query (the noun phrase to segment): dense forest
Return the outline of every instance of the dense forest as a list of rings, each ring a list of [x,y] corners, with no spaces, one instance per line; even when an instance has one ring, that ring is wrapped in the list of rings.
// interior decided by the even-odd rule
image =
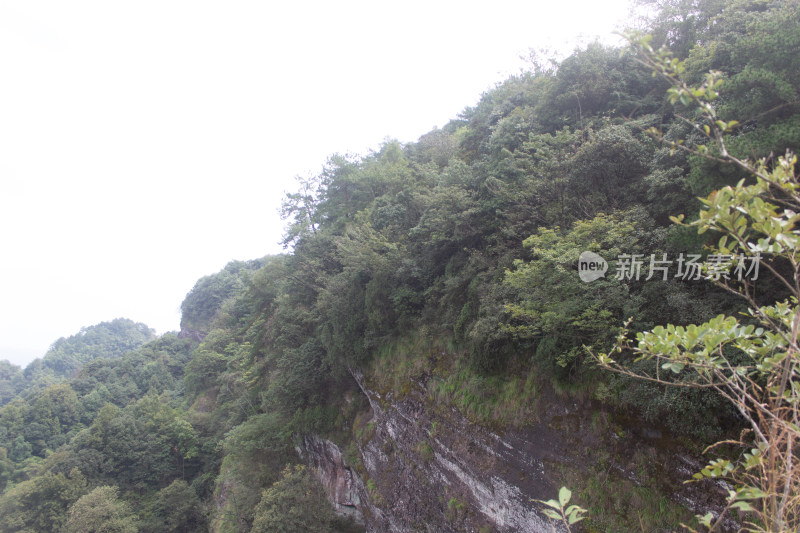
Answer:
[[[373,429],[363,421],[369,406],[359,386],[402,398],[424,377],[423,393],[433,405],[455,409],[472,423],[500,433],[536,422],[543,401],[581,401],[613,414],[618,434],[633,420],[655,425],[679,446],[699,455],[707,444],[739,434],[746,425],[741,413],[713,388],[671,387],[599,368],[591,354],[611,351],[627,318],[631,331],[645,331],[662,324],[695,324],[746,311],[748,302],[711,283],[668,275],[646,278],[648,257],[708,256],[721,235],[670,222],[675,214],[695,221],[708,193],[753,177],[710,148],[706,154],[679,148],[705,142],[687,117],[692,108],[669,98],[670,83],[631,49],[592,44],[559,61],[532,61],[530,69],[498,84],[448,124],[406,144],[389,140],[365,156],[334,154],[318,174],[298,179],[296,190],[282,201],[287,254],[230,263],[220,272],[200,279],[182,303],[181,331],[157,337],[147,326],[118,318],[56,341],[45,355],[24,369],[0,361],[0,532],[363,531],[363,527],[335,513],[317,479],[295,450],[305,434],[335,441],[359,473],[358,449]],[[644,29],[654,50],[664,46],[683,67],[681,81],[699,87],[709,70],[718,72],[722,83],[713,105],[731,155],[739,159],[772,157],[800,150],[800,4],[790,0],[671,0],[654,3]],[[692,520],[692,513],[665,493],[654,471],[638,477],[661,511],[640,511],[648,504],[605,491],[595,469],[565,468],[547,491],[569,483],[576,502],[589,509],[586,531],[672,530]],[[587,249],[610,261],[606,276],[586,284],[578,275],[578,255]],[[765,304],[788,297],[785,288],[764,274],[757,282],[758,299]],[[642,254],[642,276],[615,276],[623,254]],[[654,360],[632,358],[629,368],[638,373],[651,372]],[[461,504],[451,498],[443,513],[458,523]],[[376,506],[386,505],[372,480],[365,479]],[[687,379],[677,371],[665,380]]]

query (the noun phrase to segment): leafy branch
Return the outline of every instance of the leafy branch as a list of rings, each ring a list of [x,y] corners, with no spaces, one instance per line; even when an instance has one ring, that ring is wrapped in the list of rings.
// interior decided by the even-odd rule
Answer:
[[[736,408],[749,427],[738,440],[723,443],[741,446],[741,457],[735,461],[717,457],[693,477],[695,481],[710,478],[726,479],[733,484],[725,508],[716,518],[710,513],[696,518],[711,531],[718,529],[731,508],[748,513],[752,518],[747,524],[750,531],[796,531],[800,525],[800,478],[797,443],[800,438],[800,350],[797,337],[800,332],[800,229],[800,181],[795,171],[797,159],[790,151],[776,162],[740,160],[729,153],[724,142],[738,123],[718,120],[712,101],[718,97],[722,81],[719,72],[709,72],[701,86],[692,88],[681,78],[686,66],[664,49],[654,51],[647,37],[629,37],[640,61],[669,82],[668,99],[673,104],[679,103],[695,111],[696,121],[684,118],[714,146],[720,155],[712,155],[708,145],[687,144],[683,141],[666,141],[674,148],[733,164],[746,171],[753,183],[746,185],[744,179],[734,186],[725,187],[701,199],[704,206],[697,219],[686,224],[683,215],[672,218],[675,223],[696,227],[700,234],[713,229],[723,235],[711,252],[726,259],[721,266],[730,268],[737,256],[760,264],[786,289],[786,299],[767,305],[758,305],[750,279],[738,283],[705,270],[707,280],[745,299],[750,307],[745,321],[722,314],[702,324],[685,326],[667,325],[636,334],[635,341],[630,338],[627,322],[612,350],[602,355],[590,352],[601,367],[632,377],[669,385],[713,388]],[[658,365],[656,375],[640,372],[617,359],[621,354],[633,354],[635,361],[652,360]],[[680,384],[660,376],[660,369],[682,377]]]
[[[541,504],[546,507],[542,511],[545,516],[563,523],[567,531],[571,531],[571,526],[584,519],[587,511],[577,505],[567,505],[571,499],[572,493],[567,487],[562,487],[559,491],[558,500],[532,500]],[[553,527],[554,532],[556,527]]]

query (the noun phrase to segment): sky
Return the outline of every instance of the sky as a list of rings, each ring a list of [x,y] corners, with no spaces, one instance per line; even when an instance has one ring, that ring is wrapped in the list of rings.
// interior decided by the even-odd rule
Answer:
[[[279,244],[284,225],[277,212],[284,193],[294,190],[294,177],[318,172],[333,153],[367,154],[389,138],[411,143],[478,102],[481,94],[527,66],[528,51],[546,48],[562,56],[595,38],[611,44],[620,40],[611,33],[624,26],[629,10],[627,0],[496,1],[319,2],[120,0],[0,0],[0,358],[22,366],[43,354],[54,341],[90,325],[120,317],[142,322],[162,333],[179,329],[181,300],[200,277],[217,272],[233,259],[246,260],[284,251]]]

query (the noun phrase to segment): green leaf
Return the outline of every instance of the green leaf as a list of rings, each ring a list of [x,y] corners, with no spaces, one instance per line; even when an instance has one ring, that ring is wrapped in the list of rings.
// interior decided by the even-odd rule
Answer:
[[[756,487],[744,487],[737,492],[736,497],[739,500],[757,499],[764,498],[768,495],[760,489]]]
[[[710,512],[703,516],[697,515],[696,515],[699,523],[706,526],[707,527],[711,527],[711,522],[714,518],[713,514]]]
[[[577,515],[572,515],[568,517],[568,523],[571,525],[580,521],[584,519],[585,517]]]
[[[731,507],[732,508],[738,509],[742,511],[754,511],[754,509],[748,502],[744,501],[737,501],[732,504]]]
[[[561,510],[562,506],[555,500],[550,500],[546,501],[540,501],[540,502],[553,508],[559,510]]]
[[[563,508],[570,500],[572,492],[566,487],[561,487],[559,494],[559,502]]]
[[[543,512],[547,517],[557,520],[561,520],[562,519],[561,515],[549,509],[544,509]]]

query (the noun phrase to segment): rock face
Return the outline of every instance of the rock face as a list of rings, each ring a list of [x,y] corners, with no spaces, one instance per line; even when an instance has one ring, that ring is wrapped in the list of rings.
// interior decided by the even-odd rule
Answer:
[[[360,465],[348,465],[343,459],[341,450],[331,442],[307,435],[296,451],[314,470],[328,492],[329,498],[340,513],[355,517],[372,533],[409,531],[454,532],[474,531],[519,532],[553,531],[549,521],[541,515],[531,498],[550,498],[552,483],[547,477],[541,460],[495,434],[472,424],[455,411],[433,418],[426,412],[420,399],[408,398],[401,401],[389,401],[362,387],[370,403],[372,415],[361,438],[357,439]]]
[[[580,407],[552,401],[547,404],[539,423],[524,430],[499,433],[473,424],[454,409],[431,405],[426,399],[424,383],[419,383],[401,398],[381,394],[366,387],[361,375],[354,375],[369,402],[370,413],[356,431],[354,452],[349,465],[335,443],[307,435],[296,450],[318,475],[338,513],[355,518],[369,532],[522,532],[531,533],[561,531],[561,527],[543,516],[540,505],[531,500],[546,500],[555,497],[561,482],[558,465],[568,464],[581,469],[581,454],[575,450],[610,446],[609,440],[600,440],[588,417],[579,415]],[[701,467],[700,461],[675,453],[663,466],[675,473],[677,492],[672,497],[698,512],[715,511],[709,500],[707,487],[694,494],[679,483]],[[624,453],[635,442],[657,437],[655,430],[642,430],[637,438],[620,443]],[[629,465],[619,462],[610,467],[634,483],[636,475]]]
[[[501,532],[524,531],[550,531],[549,522],[539,514],[530,497],[548,497],[551,483],[544,476],[540,459],[519,454],[513,446],[486,430],[470,423],[454,410],[433,419],[419,400],[412,395],[399,401],[383,401],[376,392],[367,392],[374,415],[375,433],[361,448],[362,459],[370,480],[374,480],[376,497],[383,505],[369,523],[373,531],[494,531]],[[532,478],[531,486],[538,486],[540,494],[534,494],[519,485],[528,478]]]
[[[186,328],[182,327],[178,334],[178,338],[188,338],[193,340],[197,342],[202,342],[206,336],[206,332],[198,330]]]
[[[358,524],[364,525],[363,507],[362,502],[366,493],[365,485],[356,472],[347,465],[338,446],[329,440],[324,440],[314,436],[305,436],[296,450],[302,459],[306,461],[322,484],[330,501],[339,515],[351,518]]]

